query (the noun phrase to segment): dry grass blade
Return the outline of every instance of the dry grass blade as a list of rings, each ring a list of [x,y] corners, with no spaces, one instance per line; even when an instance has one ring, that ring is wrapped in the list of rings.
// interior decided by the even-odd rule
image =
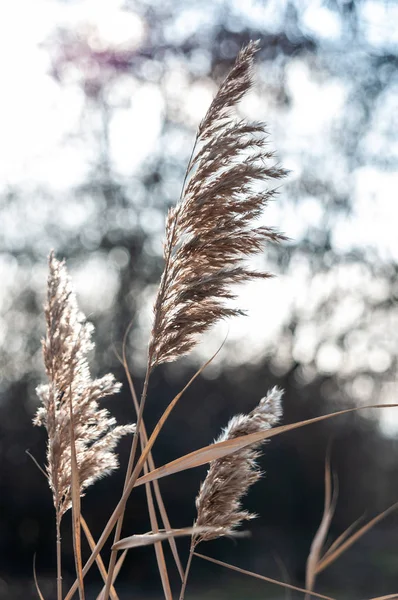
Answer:
[[[167,568],[162,545],[160,540],[156,540],[154,544],[157,562],[163,590],[166,600],[172,600],[172,594],[168,574]],[[151,484],[145,484],[147,503],[152,531],[155,532],[155,536],[159,531],[159,528],[152,495]],[[144,471],[148,472],[147,462],[144,465]],[[117,550],[117,547],[113,546],[111,550]]]
[[[113,585],[117,578],[122,567],[128,551],[126,550],[125,549],[117,561],[113,574],[112,580],[112,584],[110,588],[110,593],[111,595],[113,589],[114,589]],[[96,600],[103,600],[103,599],[105,592],[105,585],[102,590],[99,595],[98,595]]]
[[[123,512],[127,501],[143,467],[154,444],[169,415],[181,397],[194,381],[214,359],[220,351],[223,345],[223,343],[214,354],[192,377],[183,389],[175,397],[170,403],[159,420],[149,439],[147,444],[138,461],[120,500],[108,521],[92,553],[83,569],[83,577],[87,574],[110,535],[118,520]],[[75,581],[66,596],[64,600],[71,600],[77,588],[77,581]]]
[[[123,365],[136,412],[137,416],[139,412],[139,405],[133,382],[127,361],[126,352],[126,340],[129,329],[127,329],[123,343],[123,358],[120,360]],[[165,531],[172,529],[162,497],[160,490],[159,483],[157,481],[153,482],[153,486],[157,503]],[[179,556],[174,537],[168,538],[171,549],[181,580],[183,580],[184,574],[183,568]],[[142,452],[148,441],[148,437],[144,421],[143,418],[139,429],[141,450]],[[151,451],[148,456],[148,462],[144,467],[144,471],[145,475],[149,470],[153,470],[156,468]]]
[[[87,524],[87,523],[81,514],[80,519],[81,525],[91,550],[95,549],[95,541]],[[105,584],[107,577],[107,572],[101,556],[99,555],[96,560],[101,576]],[[119,600],[116,591],[112,585],[110,593],[112,600]]]
[[[364,516],[361,516],[360,518],[355,521],[341,534],[336,539],[330,546],[326,552],[324,554],[322,560],[323,560],[328,556],[346,540],[354,529],[357,527],[359,523],[363,520]]]
[[[154,480],[153,484],[155,495],[162,520],[164,529],[168,530],[172,529],[161,494],[158,482]],[[181,579],[182,581],[184,573],[182,565],[179,556],[177,548],[174,537],[167,538],[171,548],[171,550]],[[154,463],[149,454],[148,461],[149,467],[152,471],[156,468]],[[143,443],[144,447],[147,442],[147,437],[145,442]]]
[[[364,409],[385,408],[397,407],[398,404],[383,404],[381,405],[371,405],[352,408],[343,410],[287,425],[280,426],[264,432],[251,434],[234,439],[216,443],[202,448],[170,462],[139,478],[135,483],[135,487],[157,479],[200,466],[209,462],[223,457],[252,444],[301,427],[323,421],[324,420]]]
[[[30,458],[39,470],[45,477],[48,481],[48,475],[44,469],[41,466],[35,457],[31,454],[29,450],[25,450],[25,452]]]
[[[81,529],[80,525],[81,511],[80,494],[81,494],[75,444],[75,440],[73,422],[72,395],[72,390],[70,389],[69,397],[70,419],[69,423],[70,431],[71,459],[71,490],[72,512],[72,532],[75,564],[78,583],[79,596],[80,600],[84,600],[85,596],[82,572],[81,545]]]
[[[336,549],[321,560],[317,568],[317,574],[321,572],[331,564],[344,552],[360,538],[379,522],[398,508],[398,501],[379,514],[353,534]]]
[[[206,527],[189,527],[185,528],[181,528],[168,531],[156,532],[152,532],[145,534],[139,534],[128,537],[121,540],[115,545],[117,549],[127,549],[154,544],[168,539],[171,537],[180,537],[189,536],[212,530],[214,528]]]
[[[325,464],[325,496],[323,516],[321,522],[312,542],[310,552],[307,560],[306,571],[306,587],[308,591],[313,591],[317,573],[317,569],[322,551],[330,526],[335,510],[337,499],[337,486],[333,490],[332,476],[330,466],[330,458],[328,454]]]
[[[36,571],[36,554],[34,554],[33,559],[33,574],[36,590],[40,599],[41,600],[45,600],[43,594],[42,594],[39,586],[38,583]]]
[[[175,406],[184,393],[196,378],[212,361],[224,345],[222,344],[215,354],[199,369],[186,385],[175,397],[170,403],[157,423],[145,448],[142,450],[141,455],[128,481],[125,482],[124,492],[120,501],[114,512],[119,511],[117,527],[121,521],[120,519],[125,509],[125,504],[141,471],[145,468],[149,454],[156,440],[168,417]],[[107,595],[109,592],[109,580],[112,575],[115,562],[116,551],[112,549],[111,558],[108,575],[108,578],[104,594],[104,600],[107,600]],[[160,573],[163,579],[164,573],[164,562],[161,561],[158,551],[156,552]],[[141,404],[139,415],[137,422],[140,430],[142,419]],[[119,542],[117,534],[115,536],[116,540],[115,543]]]
[[[182,396],[193,382],[214,359],[220,351],[224,343],[220,347],[213,355],[192,377],[186,385],[174,398],[170,403],[158,421],[139,459],[132,475],[130,479],[128,487],[124,496],[128,497],[132,490],[138,478],[138,475],[141,471],[155,442],[170,414]],[[150,473],[146,476],[149,477]]]
[[[332,597],[316,593],[302,588],[267,577],[250,571],[245,570],[240,568],[195,552],[194,551],[194,555],[198,557],[218,565],[222,566],[240,573],[246,575],[280,586],[285,588],[304,593],[307,593],[311,596],[325,600],[334,600]]]

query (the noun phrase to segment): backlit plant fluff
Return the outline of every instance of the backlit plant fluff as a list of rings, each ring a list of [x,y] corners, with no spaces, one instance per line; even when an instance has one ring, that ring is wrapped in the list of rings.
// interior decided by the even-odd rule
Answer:
[[[231,285],[262,277],[269,277],[268,273],[253,272],[245,266],[243,258],[261,252],[267,240],[277,241],[284,238],[271,228],[255,225],[254,221],[261,215],[267,202],[275,194],[275,190],[254,191],[255,184],[264,180],[281,178],[287,173],[272,161],[273,153],[265,149],[266,143],[265,124],[236,120],[229,114],[252,85],[252,66],[257,44],[251,43],[240,52],[232,69],[222,84],[198,130],[191,159],[188,166],[180,199],[175,208],[170,208],[167,220],[164,250],[165,266],[155,304],[155,314],[149,350],[149,368],[161,363],[174,360],[186,353],[195,345],[197,335],[205,331],[222,318],[241,314],[240,310],[226,306],[225,300],[235,297],[231,290]]]
[[[134,431],[135,425],[115,426],[116,422],[106,409],[99,409],[98,401],[102,398],[120,391],[120,386],[111,374],[92,381],[87,360],[87,353],[95,346],[91,340],[93,327],[78,309],[76,298],[71,288],[69,277],[64,263],[59,261],[51,254],[49,260],[49,269],[47,303],[45,310],[47,328],[46,337],[43,341],[43,351],[45,367],[49,383],[38,387],[37,392],[43,404],[38,410],[33,423],[46,426],[48,435],[47,458],[47,472],[57,514],[61,518],[71,505],[71,449],[70,426],[70,398],[72,403],[73,425],[80,489],[86,488],[118,467],[118,461],[114,451],[116,444],[123,435]]]
[[[201,541],[210,540],[223,535],[229,535],[245,520],[252,519],[254,515],[241,508],[241,500],[251,486],[260,478],[262,474],[257,465],[256,460],[260,455],[259,449],[265,440],[237,451],[223,458],[212,461],[206,477],[200,488],[196,501],[197,515],[196,526],[214,528],[202,534],[195,540],[195,544]],[[275,387],[260,402],[248,415],[237,415],[232,418],[223,432],[215,441],[216,443],[267,430],[276,425],[282,416],[282,407],[281,403],[282,391]]]

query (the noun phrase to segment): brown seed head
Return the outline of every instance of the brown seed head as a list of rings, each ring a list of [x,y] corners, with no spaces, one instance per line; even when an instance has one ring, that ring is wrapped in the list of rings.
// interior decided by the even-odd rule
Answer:
[[[262,252],[266,240],[277,241],[284,238],[269,227],[256,226],[255,221],[262,213],[266,204],[276,194],[274,189],[258,189],[259,183],[282,177],[287,173],[275,164],[272,153],[267,148],[265,124],[234,120],[229,114],[252,84],[252,66],[257,44],[251,43],[239,53],[234,66],[222,84],[198,130],[193,155],[188,167],[183,191],[177,206],[169,211],[166,226],[166,239],[164,248],[165,266],[154,309],[155,314],[149,350],[149,367],[174,360],[186,353],[196,344],[198,335],[206,331],[220,319],[241,314],[240,310],[226,305],[225,300],[235,297],[231,290],[232,285],[260,277],[269,277],[268,273],[253,272],[245,266],[244,258]]]

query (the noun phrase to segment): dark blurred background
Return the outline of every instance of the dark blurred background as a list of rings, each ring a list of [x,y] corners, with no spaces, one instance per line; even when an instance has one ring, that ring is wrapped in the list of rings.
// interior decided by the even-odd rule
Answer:
[[[256,87],[240,106],[242,117],[266,120],[279,160],[291,173],[265,215],[265,223],[283,230],[292,240],[279,247],[270,246],[254,266],[271,270],[277,278],[243,288],[238,303],[249,315],[211,331],[191,357],[157,370],[151,382],[146,418],[149,431],[171,398],[229,333],[222,352],[176,407],[153,453],[158,465],[211,442],[233,414],[250,410],[274,383],[284,388],[284,423],[288,423],[356,405],[397,402],[398,290],[397,278],[398,100],[398,3],[392,0],[172,0],[100,1],[15,0],[0,5],[0,80],[0,277],[0,599],[36,598],[31,570],[34,552],[39,581],[46,600],[55,597],[55,538],[52,502],[45,480],[25,451],[29,450],[42,465],[45,459],[45,431],[30,424],[37,405],[35,386],[44,379],[40,343],[44,332],[43,303],[45,296],[47,256],[51,248],[67,260],[81,307],[96,327],[93,374],[112,372],[125,384],[123,393],[106,403],[121,423],[135,419],[123,372],[116,355],[130,320],[135,323],[127,344],[130,363],[138,390],[142,381],[153,297],[162,268],[162,244],[165,213],[178,197],[197,126],[241,46],[252,38],[262,41],[256,64]],[[200,552],[268,576],[303,586],[306,558],[323,510],[323,480],[326,449],[331,440],[332,467],[339,481],[339,500],[329,536],[331,541],[359,517],[370,518],[398,500],[398,409],[379,409],[337,418],[273,438],[260,462],[267,475],[251,492],[244,505],[260,516],[248,525],[251,538],[215,541],[201,547]],[[319,577],[316,590],[341,598],[364,598],[398,591],[397,517],[391,514]],[[195,559],[187,598],[274,598],[286,595],[279,588]],[[194,518],[194,499],[206,468],[161,480],[161,488],[173,527],[189,526]],[[162,598],[153,548],[130,552],[121,581],[121,597]],[[97,538],[120,494],[129,442],[120,444],[122,470],[89,489],[81,507]],[[150,530],[144,495],[140,489],[131,499],[125,522],[125,534]],[[74,576],[68,514],[63,533],[65,588]],[[88,579],[93,593],[100,588],[95,568]],[[170,572],[175,591],[179,585],[171,559]],[[188,548],[185,541],[178,543],[184,561]]]

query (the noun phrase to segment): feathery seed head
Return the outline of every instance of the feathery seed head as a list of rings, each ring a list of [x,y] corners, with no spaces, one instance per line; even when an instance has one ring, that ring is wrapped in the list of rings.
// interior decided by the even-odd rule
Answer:
[[[176,207],[170,209],[166,223],[166,239],[164,247],[165,266],[154,308],[155,314],[149,349],[149,367],[171,361],[188,352],[196,343],[198,335],[206,331],[220,319],[242,314],[240,310],[225,306],[225,299],[235,298],[230,286],[259,277],[268,277],[269,273],[254,273],[245,266],[243,259],[262,251],[266,240],[277,241],[285,238],[270,228],[255,225],[254,221],[261,215],[266,204],[275,194],[275,189],[258,190],[258,183],[283,177],[287,173],[272,161],[273,153],[267,150],[267,134],[264,124],[234,120],[229,114],[252,85],[252,68],[254,55],[258,48],[258,43],[251,43],[239,53],[234,66],[222,84],[198,129],[193,154],[187,170],[181,197]]]
[[[262,441],[239,450],[225,457],[212,461],[205,479],[201,485],[199,493],[196,499],[197,517],[195,525],[215,528],[203,533],[195,540],[195,544],[225,535],[229,535],[245,520],[251,519],[256,516],[242,509],[241,500],[248,490],[261,476],[256,460],[260,454],[258,449],[265,442]],[[224,441],[269,429],[279,422],[282,415],[282,408],[281,404],[282,392],[275,386],[248,415],[238,415],[232,418],[216,442]]]
[[[48,434],[47,457],[47,474],[56,509],[61,518],[71,504],[71,450],[70,427],[70,398],[72,403],[73,427],[81,490],[84,489],[119,466],[114,450],[117,443],[122,436],[135,430],[135,425],[115,426],[116,422],[106,409],[99,409],[98,402],[103,397],[118,392],[121,387],[111,374],[92,381],[87,360],[87,354],[94,346],[91,337],[94,327],[85,320],[83,313],[79,312],[75,295],[72,290],[65,264],[57,260],[52,252],[49,258],[49,270],[47,300],[45,311],[47,330],[43,345],[44,362],[49,383],[38,387],[37,392],[42,404],[37,411],[33,424],[45,426]]]

